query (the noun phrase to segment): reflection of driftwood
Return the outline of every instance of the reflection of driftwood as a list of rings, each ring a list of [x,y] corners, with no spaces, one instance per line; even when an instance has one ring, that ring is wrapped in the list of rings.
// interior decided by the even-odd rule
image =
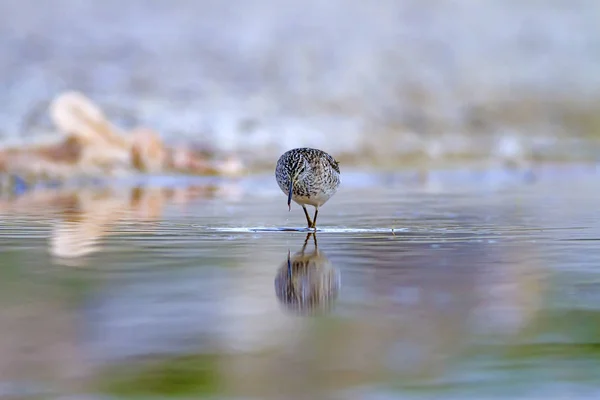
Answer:
[[[292,256],[288,255],[288,259],[279,269],[275,281],[276,294],[279,301],[289,310],[299,314],[310,314],[329,311],[338,295],[340,284],[339,273],[335,270],[327,257],[319,251],[315,233],[309,233],[300,252]],[[309,238],[313,235],[315,247],[311,253],[305,253]]]
[[[121,224],[125,224],[135,234],[142,232],[154,231],[156,227],[155,222],[159,221],[165,207],[169,204],[176,202],[183,204],[196,198],[208,198],[216,195],[217,188],[210,186],[201,186],[175,189],[153,188],[135,188],[123,195],[110,191],[99,192],[91,191],[73,193],[75,205],[64,209],[62,221],[55,224],[50,241],[50,251],[53,255],[62,259],[68,258],[72,259],[81,257],[101,251],[100,240],[114,232]],[[126,232],[119,230],[120,234],[126,234]]]
[[[111,234],[120,224],[124,224],[136,234],[155,229],[155,222],[159,220],[165,207],[169,204],[183,205],[200,198],[209,198],[215,196],[228,196],[227,187],[218,187],[208,185],[177,188],[147,188],[137,187],[127,190],[92,188],[73,190],[35,190],[12,199],[0,200],[0,213],[8,214],[53,216],[59,219],[54,225],[49,241],[49,250],[52,255],[60,258],[62,263],[68,259],[77,259],[101,250],[100,239]]]
[[[60,143],[30,147],[9,148],[0,150],[0,171],[23,176],[32,179],[48,177],[62,179],[78,175],[104,176],[140,172],[158,173],[163,172],[176,172],[205,175],[234,175],[242,171],[239,162],[232,157],[223,161],[214,160],[206,153],[187,147],[170,148],[165,145],[157,133],[147,128],[137,128],[130,132],[125,132],[112,124],[98,107],[81,93],[69,92],[60,95],[51,102],[49,109],[50,117],[56,127],[65,137]]]

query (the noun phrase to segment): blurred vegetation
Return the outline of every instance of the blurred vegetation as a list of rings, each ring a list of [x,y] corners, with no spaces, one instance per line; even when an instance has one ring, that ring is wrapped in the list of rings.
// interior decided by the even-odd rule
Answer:
[[[189,354],[183,356],[140,361],[136,363],[132,362],[112,367],[100,373],[97,382],[98,389],[104,393],[133,399],[138,398],[150,399],[155,398],[181,398],[191,396],[195,398],[199,396],[211,396],[219,393],[220,388],[219,371],[219,356],[207,354]]]

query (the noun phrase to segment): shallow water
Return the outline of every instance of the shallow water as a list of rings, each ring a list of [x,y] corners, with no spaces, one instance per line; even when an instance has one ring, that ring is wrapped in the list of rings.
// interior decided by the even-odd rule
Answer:
[[[0,398],[64,398],[68,395],[93,399],[166,398],[234,398],[387,399],[592,398],[599,395],[600,265],[600,222],[597,211],[600,182],[595,167],[545,167],[532,171],[442,171],[427,176],[346,172],[340,192],[321,210],[316,238],[303,231],[304,217],[298,206],[289,211],[271,176],[257,176],[238,181],[179,180],[165,177],[141,185],[124,182],[108,188],[40,189],[0,201],[0,302]]]

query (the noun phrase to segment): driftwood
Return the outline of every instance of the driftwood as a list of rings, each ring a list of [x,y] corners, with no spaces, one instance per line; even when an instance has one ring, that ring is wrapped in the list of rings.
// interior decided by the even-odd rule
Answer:
[[[66,92],[55,98],[48,109],[52,122],[64,139],[55,144],[0,149],[0,172],[23,177],[27,180],[48,178],[57,179],[65,179],[75,176],[85,176],[106,177],[137,173],[158,173],[173,172],[198,175],[237,175],[243,170],[240,163],[234,156],[223,160],[215,160],[211,154],[185,146],[179,147],[169,147],[164,144],[159,134],[148,128],[140,127],[128,132],[121,129],[110,122],[99,107],[81,93],[75,92]]]

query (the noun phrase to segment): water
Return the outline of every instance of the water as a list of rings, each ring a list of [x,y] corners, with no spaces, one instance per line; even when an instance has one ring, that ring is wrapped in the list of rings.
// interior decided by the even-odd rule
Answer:
[[[374,174],[346,171],[340,192],[321,210],[316,240],[301,229],[305,220],[298,206],[290,211],[272,176],[255,176],[236,181],[211,181],[163,178],[142,185],[125,182],[108,187],[39,189],[0,202],[0,302],[0,398],[75,398],[79,399],[198,398],[264,399],[277,398],[337,399],[396,399],[593,398],[600,394],[597,372],[600,328],[599,221],[597,205],[600,183],[595,167],[545,167],[532,171],[435,171],[427,179],[411,174]]]

